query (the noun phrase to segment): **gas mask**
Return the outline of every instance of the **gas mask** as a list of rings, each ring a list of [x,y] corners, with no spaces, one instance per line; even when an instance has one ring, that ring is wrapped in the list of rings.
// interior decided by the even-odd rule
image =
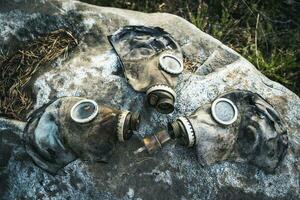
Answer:
[[[163,130],[149,137],[144,138],[144,147],[138,150],[138,152],[147,149],[150,153],[159,148],[165,143],[171,139],[175,139],[181,144],[188,147],[196,147],[200,165],[210,165],[223,160],[229,160],[239,162],[248,162],[268,172],[273,172],[286,153],[288,144],[287,131],[284,124],[279,115],[270,104],[257,94],[247,91],[239,90],[222,95],[213,101],[212,104],[207,104],[199,108],[192,114],[186,117],[180,117],[172,123],[168,124],[168,130]]]
[[[78,158],[86,161],[105,162],[109,159],[115,144],[119,141],[128,140],[137,128],[139,123],[139,115],[128,111],[121,111],[102,105],[98,105],[95,101],[77,97],[63,97],[37,110],[30,116],[25,129],[23,137],[27,153],[31,156],[35,163],[43,169],[51,173],[55,174],[58,170],[74,160]]]
[[[126,78],[135,91],[145,92],[147,97],[146,98],[147,103],[161,113],[166,114],[173,112],[176,95],[174,91],[176,84],[178,75],[183,71],[183,60],[181,50],[179,46],[170,35],[162,29],[158,27],[130,26],[125,26],[110,36],[108,38],[111,44],[119,57],[123,67],[123,71]]]

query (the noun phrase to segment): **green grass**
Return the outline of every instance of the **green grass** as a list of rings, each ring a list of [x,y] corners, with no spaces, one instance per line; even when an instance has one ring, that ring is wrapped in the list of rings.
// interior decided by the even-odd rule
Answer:
[[[82,0],[93,4],[104,6],[110,6],[146,12],[169,12],[181,16],[194,24],[202,30],[218,39],[241,54],[251,62],[263,73],[271,79],[284,85],[293,91],[299,96],[300,94],[300,7],[300,3],[295,0],[271,0],[267,1],[259,0],[198,0],[147,0],[143,1],[139,0]]]

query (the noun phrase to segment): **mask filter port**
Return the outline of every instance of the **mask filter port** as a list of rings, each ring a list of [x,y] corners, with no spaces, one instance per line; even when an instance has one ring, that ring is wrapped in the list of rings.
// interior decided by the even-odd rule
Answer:
[[[181,117],[172,123],[169,123],[168,126],[168,131],[172,139],[177,139],[178,142],[183,145],[189,147],[191,147],[195,145],[195,133],[193,128],[189,121],[186,117]]]
[[[137,113],[132,113],[128,111],[125,111],[119,115],[118,119],[117,132],[118,136],[118,140],[122,142],[126,140],[129,140],[133,134],[133,132],[137,130],[139,126],[140,120],[140,115]]]
[[[147,96],[147,100],[148,104],[152,107],[155,107],[157,111],[163,114],[168,114],[173,112],[174,110],[174,106],[175,102],[176,94],[173,89],[168,86],[164,85],[156,85],[154,86],[153,86],[149,89],[148,90],[146,94]]]

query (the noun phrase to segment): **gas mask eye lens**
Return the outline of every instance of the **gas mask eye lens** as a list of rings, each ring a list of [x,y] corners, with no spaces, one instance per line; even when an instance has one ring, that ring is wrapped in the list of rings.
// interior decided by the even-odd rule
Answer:
[[[98,106],[96,102],[92,100],[85,99],[78,102],[73,106],[70,113],[72,120],[78,123],[86,123],[92,120],[97,116],[98,112]]]
[[[224,98],[219,98],[213,102],[211,109],[213,118],[219,123],[225,125],[229,125],[236,121],[238,115],[238,111],[236,106],[235,105],[231,100]]]
[[[170,54],[164,54],[160,56],[159,61],[161,68],[168,73],[176,75],[182,73],[183,69],[183,65],[181,61],[175,56]]]

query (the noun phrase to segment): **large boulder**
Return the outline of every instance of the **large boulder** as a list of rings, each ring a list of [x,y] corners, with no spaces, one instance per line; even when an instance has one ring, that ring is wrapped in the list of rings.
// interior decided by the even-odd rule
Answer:
[[[37,74],[31,82],[31,88],[35,98],[35,109],[55,98],[65,96],[80,96],[94,99],[97,101],[117,108],[140,112],[142,116],[141,126],[138,132],[140,137],[151,134],[179,116],[187,115],[203,104],[210,102],[220,94],[235,89],[245,89],[259,94],[272,104],[286,122],[288,129],[289,145],[287,154],[275,173],[267,173],[251,164],[224,161],[210,166],[202,167],[198,162],[195,149],[188,149],[172,142],[168,144],[161,150],[152,155],[146,153],[132,154],[141,144],[136,137],[123,144],[117,146],[109,163],[91,163],[78,160],[65,167],[63,175],[52,176],[34,165],[17,136],[5,129],[5,123],[0,124],[0,162],[0,198],[7,199],[176,199],[300,199],[299,191],[300,117],[300,100],[298,96],[281,85],[266,78],[250,63],[234,51],[180,17],[164,13],[149,14],[115,8],[99,7],[75,1],[61,0],[20,0],[16,1],[2,0],[0,4],[0,52],[9,52],[21,45],[36,38],[41,35],[62,28],[70,30],[79,39],[79,44],[68,56],[60,58],[48,66],[41,66]],[[145,94],[135,92],[126,81],[120,69],[121,65],[106,37],[125,25],[159,26],[170,33],[182,48],[186,63],[194,70],[185,70],[180,77],[176,88],[177,100],[174,113],[164,116],[145,106],[144,99]]]

